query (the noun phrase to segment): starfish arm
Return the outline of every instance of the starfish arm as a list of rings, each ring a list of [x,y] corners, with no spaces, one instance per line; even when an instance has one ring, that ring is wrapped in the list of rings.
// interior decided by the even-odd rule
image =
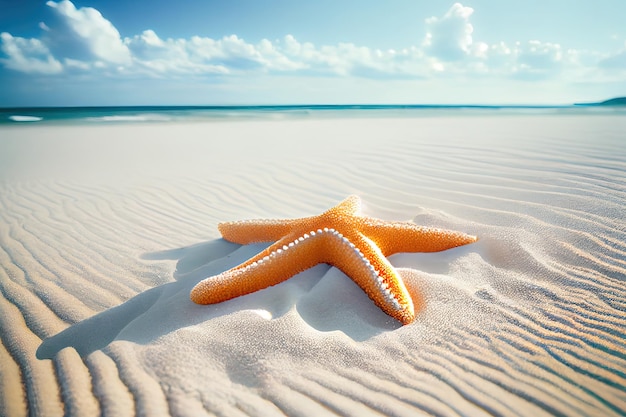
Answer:
[[[277,241],[288,234],[296,220],[245,220],[241,221],[227,222],[218,224],[218,229],[225,240],[240,244],[247,244],[265,242],[273,242]]]
[[[368,218],[363,220],[360,229],[364,235],[368,236],[381,250],[385,256],[401,252],[437,252],[476,242],[477,237],[460,232],[434,228],[422,227],[410,222],[389,222]]]
[[[325,248],[326,262],[339,269],[355,281],[375,303],[387,314],[405,324],[411,323],[414,319],[414,307],[411,297],[406,288],[401,277],[373,242],[360,234],[351,234],[349,238],[330,228],[326,236]]]
[[[277,241],[290,233],[294,225],[309,222],[312,218],[302,218],[304,219],[284,220],[248,220],[219,223],[218,228],[223,238],[229,241],[240,244],[245,244],[265,242],[273,242]],[[336,206],[328,210],[325,214],[333,217],[338,217],[355,214],[360,210],[361,202],[359,196],[353,195],[347,198]]]
[[[361,206],[361,202],[360,197],[355,195],[351,195],[336,206],[333,207],[321,215],[323,216],[336,217],[340,217],[348,215],[354,215],[360,212]]]
[[[199,304],[214,304],[257,291],[277,284],[288,279],[296,274],[312,267],[321,262],[320,255],[323,251],[321,247],[319,238],[306,234],[299,238],[290,236],[279,241],[248,261],[218,275],[205,279],[197,284],[192,290],[190,296],[191,300]]]

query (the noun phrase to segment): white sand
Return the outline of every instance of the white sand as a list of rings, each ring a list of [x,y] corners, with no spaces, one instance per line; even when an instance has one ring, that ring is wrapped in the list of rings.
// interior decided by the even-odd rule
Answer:
[[[317,120],[63,127],[27,126],[1,128],[0,142],[0,415],[181,415],[472,415],[619,415],[626,411],[626,169],[625,118],[602,116],[514,116],[449,118]],[[362,196],[366,215],[458,230],[477,235],[479,243],[436,254],[403,254],[391,256],[421,308],[415,323],[403,327],[380,311],[351,280],[335,269],[321,264],[275,287],[217,305],[199,307],[188,300],[189,289],[200,280],[239,264],[264,246],[240,246],[218,240],[217,222],[248,218],[287,218],[318,214],[353,193]]]

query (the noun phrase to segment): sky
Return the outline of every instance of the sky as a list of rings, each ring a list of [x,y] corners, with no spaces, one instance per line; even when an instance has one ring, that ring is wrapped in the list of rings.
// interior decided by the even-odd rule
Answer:
[[[41,106],[327,104],[565,104],[626,96],[626,0],[573,1],[569,0],[466,0],[459,2],[436,0],[319,0],[311,1],[289,0],[136,0],[130,1],[96,0],[52,1],[0,0],[0,107]]]

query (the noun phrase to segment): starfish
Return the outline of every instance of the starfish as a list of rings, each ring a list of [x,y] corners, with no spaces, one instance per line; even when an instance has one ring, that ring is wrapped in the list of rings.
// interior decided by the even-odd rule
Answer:
[[[478,238],[463,233],[419,226],[410,222],[390,222],[360,215],[360,197],[351,195],[341,203],[318,216],[287,220],[249,220],[220,223],[218,229],[226,240],[240,244],[275,242],[257,255],[235,267],[220,274],[203,280],[192,289],[190,296],[192,301],[199,304],[214,304],[257,291],[279,283],[299,273],[320,263],[326,263],[338,268],[357,283],[373,301],[387,314],[405,324],[411,323],[415,317],[413,303],[401,277],[385,257],[400,252],[436,252],[475,242]]]

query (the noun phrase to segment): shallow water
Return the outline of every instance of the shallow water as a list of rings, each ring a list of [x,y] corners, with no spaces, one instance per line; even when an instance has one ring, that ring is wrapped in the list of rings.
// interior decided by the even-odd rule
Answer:
[[[367,104],[365,105],[250,105],[228,106],[121,106],[99,107],[43,107],[21,108],[0,108],[0,124],[15,125],[25,124],[54,125],[91,125],[153,123],[208,122],[227,121],[264,120],[321,119],[345,118],[396,118],[482,116],[525,115],[568,115],[572,116],[607,115],[625,116],[626,107],[619,106],[571,105],[387,105]]]

